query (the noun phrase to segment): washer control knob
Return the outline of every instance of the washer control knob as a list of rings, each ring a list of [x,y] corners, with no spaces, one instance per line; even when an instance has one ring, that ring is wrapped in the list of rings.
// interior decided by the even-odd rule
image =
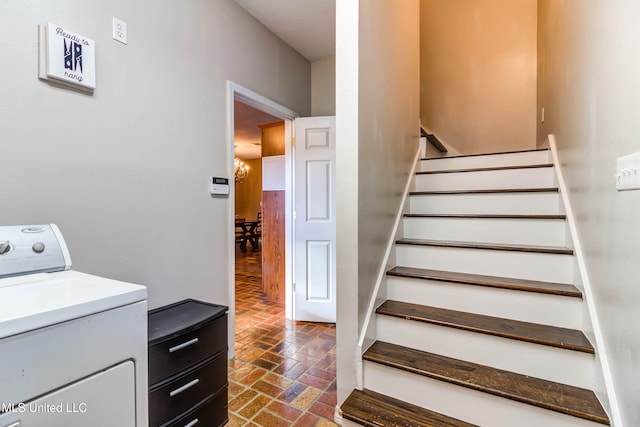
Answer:
[[[37,242],[32,245],[32,250],[36,253],[41,253],[44,251],[45,247],[44,243],[40,242]]]
[[[0,242],[0,255],[1,255],[5,254],[11,250],[11,246],[10,241],[3,241],[5,242]]]

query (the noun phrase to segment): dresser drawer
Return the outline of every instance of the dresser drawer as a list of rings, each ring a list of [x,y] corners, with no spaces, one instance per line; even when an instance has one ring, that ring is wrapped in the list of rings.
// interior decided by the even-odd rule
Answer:
[[[149,420],[150,426],[158,426],[169,421],[194,408],[198,403],[210,398],[222,389],[227,387],[227,351],[223,352],[193,369],[166,382],[161,383],[159,387],[150,389],[149,396]]]
[[[205,360],[223,350],[227,350],[227,316],[226,314],[190,332],[178,336],[168,340],[159,342],[149,347],[148,359],[149,373],[149,385],[152,386],[159,381],[170,377]]]
[[[220,427],[224,425],[228,422],[228,393],[227,386],[221,390],[212,398],[202,403],[196,408],[185,415],[176,420],[163,425],[161,427]]]

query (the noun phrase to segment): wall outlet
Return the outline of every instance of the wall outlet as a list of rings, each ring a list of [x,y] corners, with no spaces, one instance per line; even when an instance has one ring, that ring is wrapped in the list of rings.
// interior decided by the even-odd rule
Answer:
[[[626,156],[620,157],[617,160],[617,168],[615,176],[616,182],[616,188],[618,191],[625,190],[633,190],[640,189],[640,151]]]
[[[113,39],[127,45],[127,24],[123,21],[114,17],[113,18],[113,36],[112,34]]]

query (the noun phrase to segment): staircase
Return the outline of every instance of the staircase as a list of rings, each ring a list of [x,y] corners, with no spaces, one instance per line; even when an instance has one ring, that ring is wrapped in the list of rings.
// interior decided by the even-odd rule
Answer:
[[[387,272],[386,301],[375,310],[376,341],[363,354],[364,388],[353,392],[340,407],[345,426],[483,426],[530,427],[596,426],[609,425],[609,416],[592,390],[602,390],[602,376],[594,347],[583,331],[592,330],[580,289],[574,285],[575,261],[550,150],[529,151],[421,160],[402,226],[402,237],[395,244],[396,266]]]

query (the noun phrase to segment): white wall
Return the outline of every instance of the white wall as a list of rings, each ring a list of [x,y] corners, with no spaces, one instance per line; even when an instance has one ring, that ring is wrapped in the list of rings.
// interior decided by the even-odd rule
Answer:
[[[337,115],[337,210],[338,244],[338,326],[337,331],[338,361],[338,402],[344,400],[355,385],[357,365],[356,342],[375,286],[377,273],[382,264],[387,242],[390,237],[396,213],[401,203],[402,193],[418,146],[419,124],[419,0],[361,0],[357,2],[337,2],[337,53],[336,57]]]
[[[230,0],[154,1],[96,0],[89,3],[79,0],[40,1],[36,0],[6,0],[0,3],[0,53],[2,57],[0,96],[0,158],[2,168],[0,224],[57,223],[66,237],[76,270],[148,285],[150,308],[189,297],[228,304],[228,262],[233,249],[227,246],[229,198],[211,198],[207,186],[208,175],[231,176],[226,129],[227,78],[273,99],[305,116],[310,113],[310,63]],[[37,25],[50,21],[96,40],[97,88],[93,96],[54,87],[37,79]],[[112,15],[128,22],[129,44],[125,46],[111,39]]]
[[[358,217],[358,171],[359,129],[358,125],[359,77],[359,1],[337,1],[336,6],[336,192],[336,238],[337,312],[336,338],[337,390],[338,405],[344,401],[355,387],[357,380],[357,372],[356,355],[358,339],[358,318],[356,309],[358,302],[358,256],[359,240]]]
[[[421,0],[421,123],[449,146],[464,154],[536,148],[536,114],[537,0]]]
[[[332,116],[336,114],[336,99],[335,56],[331,56],[311,63],[311,116]]]
[[[561,162],[576,220],[604,340],[608,357],[624,426],[640,426],[640,389],[638,383],[638,366],[640,359],[640,309],[640,269],[638,265],[640,254],[640,191],[616,192],[614,180],[616,157],[640,151],[640,32],[638,28],[640,17],[640,3],[635,0],[608,2],[593,0],[575,0],[569,1],[539,0],[539,78],[538,105],[545,108],[545,123],[537,129],[540,142],[550,133],[555,134]]]

